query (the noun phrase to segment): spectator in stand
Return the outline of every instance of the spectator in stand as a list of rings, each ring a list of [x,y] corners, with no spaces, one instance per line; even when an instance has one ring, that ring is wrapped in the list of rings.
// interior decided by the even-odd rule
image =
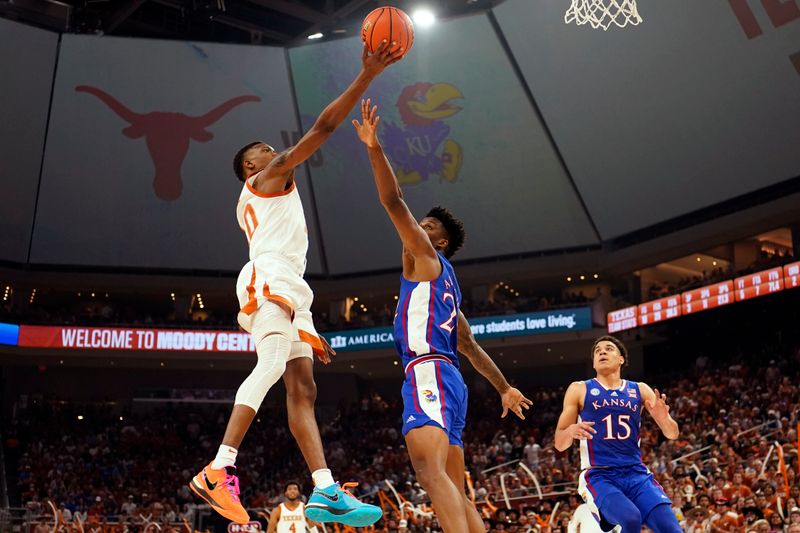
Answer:
[[[693,367],[674,377],[659,376],[674,403],[671,414],[683,424],[681,438],[669,442],[660,438],[648,418],[643,421],[641,433],[642,458],[674,501],[673,510],[686,531],[708,532],[713,518],[718,531],[745,531],[779,527],[778,496],[786,481],[777,465],[777,454],[769,450],[776,440],[783,446],[790,492],[779,497],[789,526],[800,526],[800,510],[795,509],[800,492],[797,474],[797,414],[800,409],[800,369],[794,346],[782,350],[788,357],[778,357],[775,347],[722,363],[712,351],[704,367]],[[88,514],[110,522],[113,516],[142,524],[138,514],[158,516],[161,524],[197,517],[197,505],[173,480],[185,478],[200,449],[210,446],[221,430],[216,404],[168,405],[160,408],[126,413],[122,423],[113,407],[40,402],[16,409],[14,418],[3,419],[9,434],[15,436],[17,451],[8,457],[9,488],[15,505],[26,506],[34,513],[47,518],[49,500],[59,505],[66,520],[68,512],[85,520]],[[536,416],[526,427],[494,422],[492,409],[475,400],[470,406],[472,425],[464,436],[465,452],[478,506],[499,530],[553,532],[563,526],[560,512],[572,513],[579,464],[577,452],[554,454],[552,429],[564,389],[542,388],[535,393]],[[360,404],[342,407],[337,415],[321,424],[331,461],[344,478],[360,481],[359,495],[373,502],[388,478],[399,494],[417,506],[427,500],[416,482],[394,425],[400,410],[397,400],[369,392]],[[265,406],[253,428],[254,451],[241,459],[248,477],[243,502],[258,508],[271,507],[281,493],[282,484],[303,471],[303,463],[286,430],[267,422],[286,415],[278,405]],[[545,498],[540,502],[535,483],[518,464],[497,467],[518,455],[535,476]],[[502,475],[511,507],[525,509],[524,515],[509,523],[500,479]],[[417,517],[410,521],[407,533],[419,533],[434,521]],[[195,398],[220,396],[208,391],[192,391]],[[550,528],[550,517],[556,503],[558,508]],[[732,528],[734,516],[741,528]]]

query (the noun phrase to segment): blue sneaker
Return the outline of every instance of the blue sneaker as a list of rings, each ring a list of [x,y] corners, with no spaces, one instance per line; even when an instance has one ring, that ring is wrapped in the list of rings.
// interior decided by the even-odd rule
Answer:
[[[305,507],[305,513],[308,518],[316,522],[330,523],[332,522],[354,527],[365,527],[373,524],[381,518],[383,513],[379,507],[361,502],[348,491],[346,487],[357,486],[357,483],[345,483],[343,487],[337,483],[323,489],[315,488]]]

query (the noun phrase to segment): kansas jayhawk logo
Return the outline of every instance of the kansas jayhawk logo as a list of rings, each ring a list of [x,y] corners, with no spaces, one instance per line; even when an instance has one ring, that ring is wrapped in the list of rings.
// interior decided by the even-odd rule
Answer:
[[[450,182],[456,182],[462,163],[462,148],[458,143],[449,138],[450,128],[442,121],[460,112],[461,107],[453,104],[453,100],[463,98],[463,94],[453,85],[446,83],[435,83],[420,82],[403,88],[396,102],[402,123],[402,125],[386,122],[383,138],[388,155],[395,168],[398,179],[402,184],[417,184],[428,180],[432,173]]]
[[[431,403],[436,402],[438,398],[436,394],[432,391],[427,389],[421,391],[423,396],[427,402]]]

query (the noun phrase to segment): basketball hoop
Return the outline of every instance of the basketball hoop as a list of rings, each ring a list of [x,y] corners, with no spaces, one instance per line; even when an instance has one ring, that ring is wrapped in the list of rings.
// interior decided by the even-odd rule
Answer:
[[[638,12],[635,0],[571,0],[571,4],[565,15],[564,19],[567,24],[574,22],[578,25],[589,23],[594,29],[601,28],[605,31],[613,24],[621,28],[627,25],[637,25],[643,21]]]

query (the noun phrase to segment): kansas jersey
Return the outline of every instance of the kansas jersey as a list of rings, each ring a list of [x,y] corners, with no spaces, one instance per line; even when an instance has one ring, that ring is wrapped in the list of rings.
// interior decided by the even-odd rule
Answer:
[[[288,261],[301,277],[305,270],[308,245],[307,227],[301,200],[294,181],[288,190],[275,193],[262,193],[253,188],[254,175],[246,181],[239,198],[236,211],[237,220],[240,227],[246,234],[249,245],[249,259],[254,262],[259,256],[266,255],[277,256]]]
[[[639,441],[642,401],[638,384],[624,379],[619,389],[607,389],[594,378],[585,382],[586,390],[583,407],[579,415],[579,421],[594,422],[593,428],[596,432],[592,439],[580,440],[581,466],[583,470],[593,467],[621,467],[642,464]]]
[[[461,303],[461,294],[453,268],[447,260],[437,252],[442,268],[441,274],[434,281],[416,282],[409,281],[402,276],[397,309],[394,322],[394,336],[396,349],[401,356],[404,368],[417,357],[430,354],[438,354],[448,359],[457,368],[458,366],[457,343],[458,310]]]

